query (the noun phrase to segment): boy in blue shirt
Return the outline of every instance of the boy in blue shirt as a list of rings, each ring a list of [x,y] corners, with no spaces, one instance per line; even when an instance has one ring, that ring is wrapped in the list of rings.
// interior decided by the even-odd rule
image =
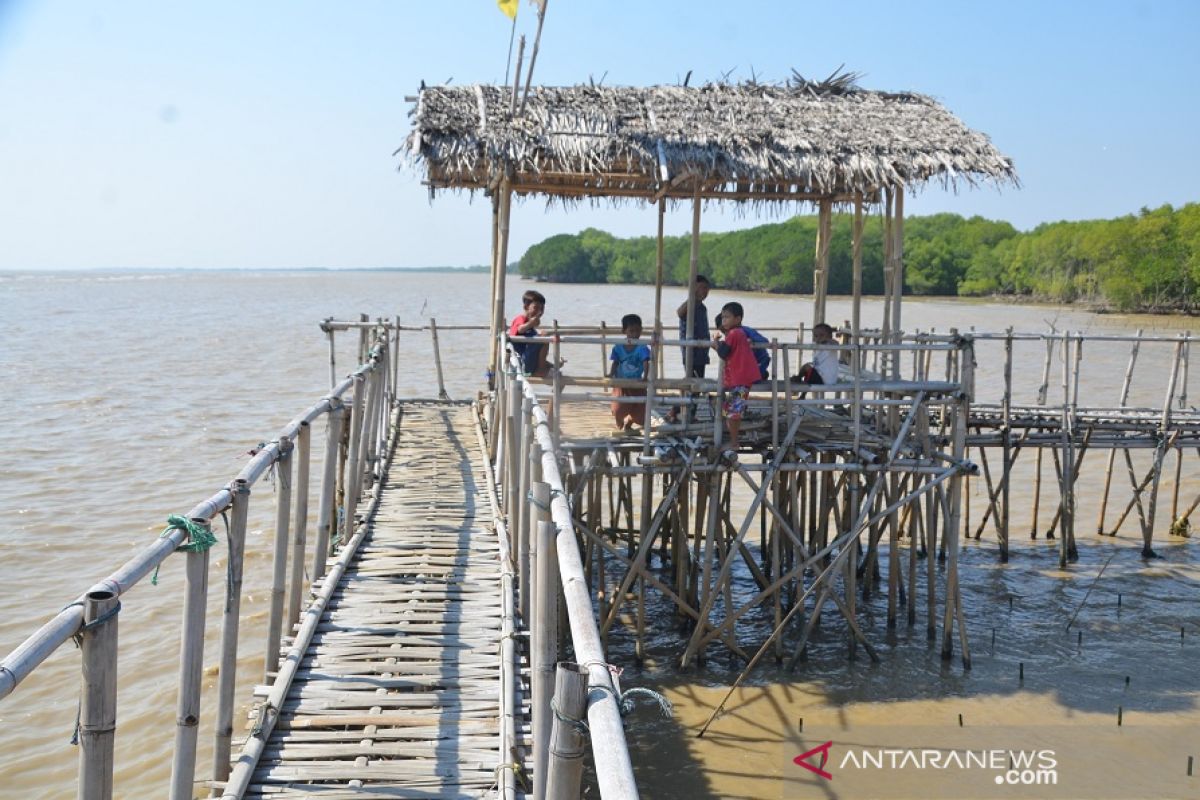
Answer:
[[[622,317],[622,332],[627,340],[614,346],[610,356],[611,365],[609,377],[613,379],[646,381],[651,360],[651,350],[647,345],[638,343],[644,326],[639,315],[629,314]],[[612,411],[616,427],[627,433],[631,431],[634,424],[645,427],[646,409],[644,403],[624,403],[617,401],[612,403]],[[638,387],[613,387],[614,397],[645,397],[646,389]]]

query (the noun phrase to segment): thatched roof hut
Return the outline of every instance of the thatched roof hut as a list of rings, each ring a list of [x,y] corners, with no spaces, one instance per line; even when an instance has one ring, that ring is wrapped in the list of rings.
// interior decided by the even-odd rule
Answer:
[[[491,373],[499,367],[500,333],[505,330],[505,288],[511,197],[534,194],[565,202],[593,199],[657,201],[659,242],[655,296],[655,331],[661,331],[664,215],[667,200],[692,200],[693,213],[689,287],[697,280],[701,204],[707,199],[760,202],[812,201],[817,205],[819,221],[814,266],[813,323],[825,320],[832,208],[836,203],[854,206],[853,306],[851,327],[856,343],[861,329],[861,246],[865,205],[878,204],[884,217],[885,295],[882,328],[886,334],[899,332],[904,281],[903,228],[905,191],[932,179],[947,185],[1018,182],[1011,160],[931,98],[917,94],[870,91],[857,87],[855,73],[836,73],[822,82],[807,81],[798,75],[785,84],[714,83],[701,86],[609,87],[598,86],[540,87],[522,94],[511,88],[479,85],[422,87],[413,112],[414,126],[404,150],[417,166],[423,165],[429,189],[486,190],[493,200],[492,323]],[[693,330],[695,291],[691,291],[684,330]]]
[[[911,186],[935,178],[946,185],[1017,182],[1012,161],[997,150],[985,135],[971,129],[934,100],[919,94],[870,91],[856,87],[850,74],[817,83],[798,78],[784,85],[715,83],[701,86],[606,87],[602,86],[537,87],[524,99],[514,99],[512,88],[480,85],[424,87],[418,96],[407,152],[423,165],[430,188],[481,189],[493,186],[507,173],[512,191],[568,198],[705,198],[770,201],[832,198],[836,203],[860,194],[870,202],[885,187]]]

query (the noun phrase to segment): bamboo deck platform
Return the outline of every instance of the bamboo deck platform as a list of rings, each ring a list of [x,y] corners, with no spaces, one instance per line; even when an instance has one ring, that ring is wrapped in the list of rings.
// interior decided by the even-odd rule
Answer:
[[[484,457],[478,445],[471,406],[431,403],[401,405],[398,439],[370,533],[331,599],[282,709],[246,796],[256,798],[389,796],[415,798],[487,797],[497,782],[497,764],[513,762],[512,754],[500,754],[502,602],[500,548],[492,527]],[[520,742],[528,720],[518,685],[516,732]]]

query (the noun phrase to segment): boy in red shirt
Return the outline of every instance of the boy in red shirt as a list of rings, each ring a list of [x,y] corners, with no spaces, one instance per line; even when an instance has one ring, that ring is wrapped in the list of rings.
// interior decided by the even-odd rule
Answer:
[[[739,302],[730,302],[723,306],[720,317],[720,332],[714,335],[713,346],[719,356],[725,363],[723,386],[726,396],[723,408],[729,434],[729,447],[723,455],[731,461],[736,461],[739,442],[739,432],[741,419],[747,407],[750,386],[761,378],[761,373],[753,352],[749,338],[741,326],[745,311]]]

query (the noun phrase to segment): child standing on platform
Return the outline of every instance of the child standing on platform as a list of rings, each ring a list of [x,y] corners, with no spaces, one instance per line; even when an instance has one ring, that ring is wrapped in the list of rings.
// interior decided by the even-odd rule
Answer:
[[[761,378],[761,372],[754,356],[749,337],[742,328],[744,310],[740,303],[730,302],[723,306],[720,318],[720,331],[714,335],[713,347],[724,362],[723,387],[726,397],[722,408],[729,434],[729,447],[723,454],[726,459],[736,462],[739,443],[740,422],[747,407],[750,386]]]
[[[646,381],[651,360],[651,350],[647,345],[637,343],[642,333],[643,322],[639,315],[629,314],[622,317],[622,332],[627,340],[614,346],[610,357],[611,365],[609,377],[615,379]],[[635,424],[645,427],[646,408],[644,403],[625,403],[616,401],[611,404],[616,427],[627,434]],[[646,397],[646,389],[638,387],[613,387],[614,397]]]

